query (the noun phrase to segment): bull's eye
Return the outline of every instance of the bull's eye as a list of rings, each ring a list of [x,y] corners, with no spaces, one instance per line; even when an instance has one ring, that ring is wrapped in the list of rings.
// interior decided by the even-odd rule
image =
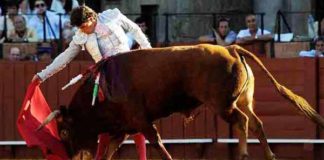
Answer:
[[[60,131],[60,136],[63,140],[68,139],[69,135],[69,134],[68,130],[64,129]]]

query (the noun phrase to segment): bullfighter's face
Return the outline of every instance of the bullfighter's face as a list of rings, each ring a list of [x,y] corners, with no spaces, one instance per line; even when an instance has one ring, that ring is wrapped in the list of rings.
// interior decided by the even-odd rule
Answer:
[[[94,18],[93,17],[89,18],[86,22],[82,23],[82,25],[78,28],[84,33],[89,34],[94,33],[97,22],[98,21]]]

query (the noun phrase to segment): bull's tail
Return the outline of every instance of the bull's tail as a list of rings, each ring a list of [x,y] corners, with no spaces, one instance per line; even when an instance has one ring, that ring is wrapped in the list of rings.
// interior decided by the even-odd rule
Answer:
[[[267,76],[275,86],[278,92],[284,97],[294,104],[299,111],[300,111],[310,119],[324,129],[324,120],[313,108],[304,98],[294,93],[290,90],[284,86],[278,83],[276,79],[273,76],[267,69],[257,56],[243,48],[237,45],[234,45],[230,47],[234,47],[233,49],[237,51],[239,54],[249,58],[255,61],[261,69],[265,72]]]

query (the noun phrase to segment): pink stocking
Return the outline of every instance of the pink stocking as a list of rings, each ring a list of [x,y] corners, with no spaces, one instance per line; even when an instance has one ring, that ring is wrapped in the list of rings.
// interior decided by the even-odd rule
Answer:
[[[143,134],[139,133],[134,135],[133,134],[133,138],[135,142],[138,155],[139,156],[139,160],[146,160],[146,151],[145,138]]]
[[[99,137],[99,141],[97,149],[97,151],[96,155],[95,160],[101,160],[103,157],[105,153],[105,151],[108,151],[109,143],[109,134],[107,133],[103,133],[105,134],[100,134]]]

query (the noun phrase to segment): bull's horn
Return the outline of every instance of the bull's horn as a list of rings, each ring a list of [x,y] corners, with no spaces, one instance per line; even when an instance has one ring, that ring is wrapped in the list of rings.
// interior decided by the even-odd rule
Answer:
[[[55,110],[49,114],[44,121],[36,130],[37,131],[38,131],[51,122],[60,112],[60,110]]]

